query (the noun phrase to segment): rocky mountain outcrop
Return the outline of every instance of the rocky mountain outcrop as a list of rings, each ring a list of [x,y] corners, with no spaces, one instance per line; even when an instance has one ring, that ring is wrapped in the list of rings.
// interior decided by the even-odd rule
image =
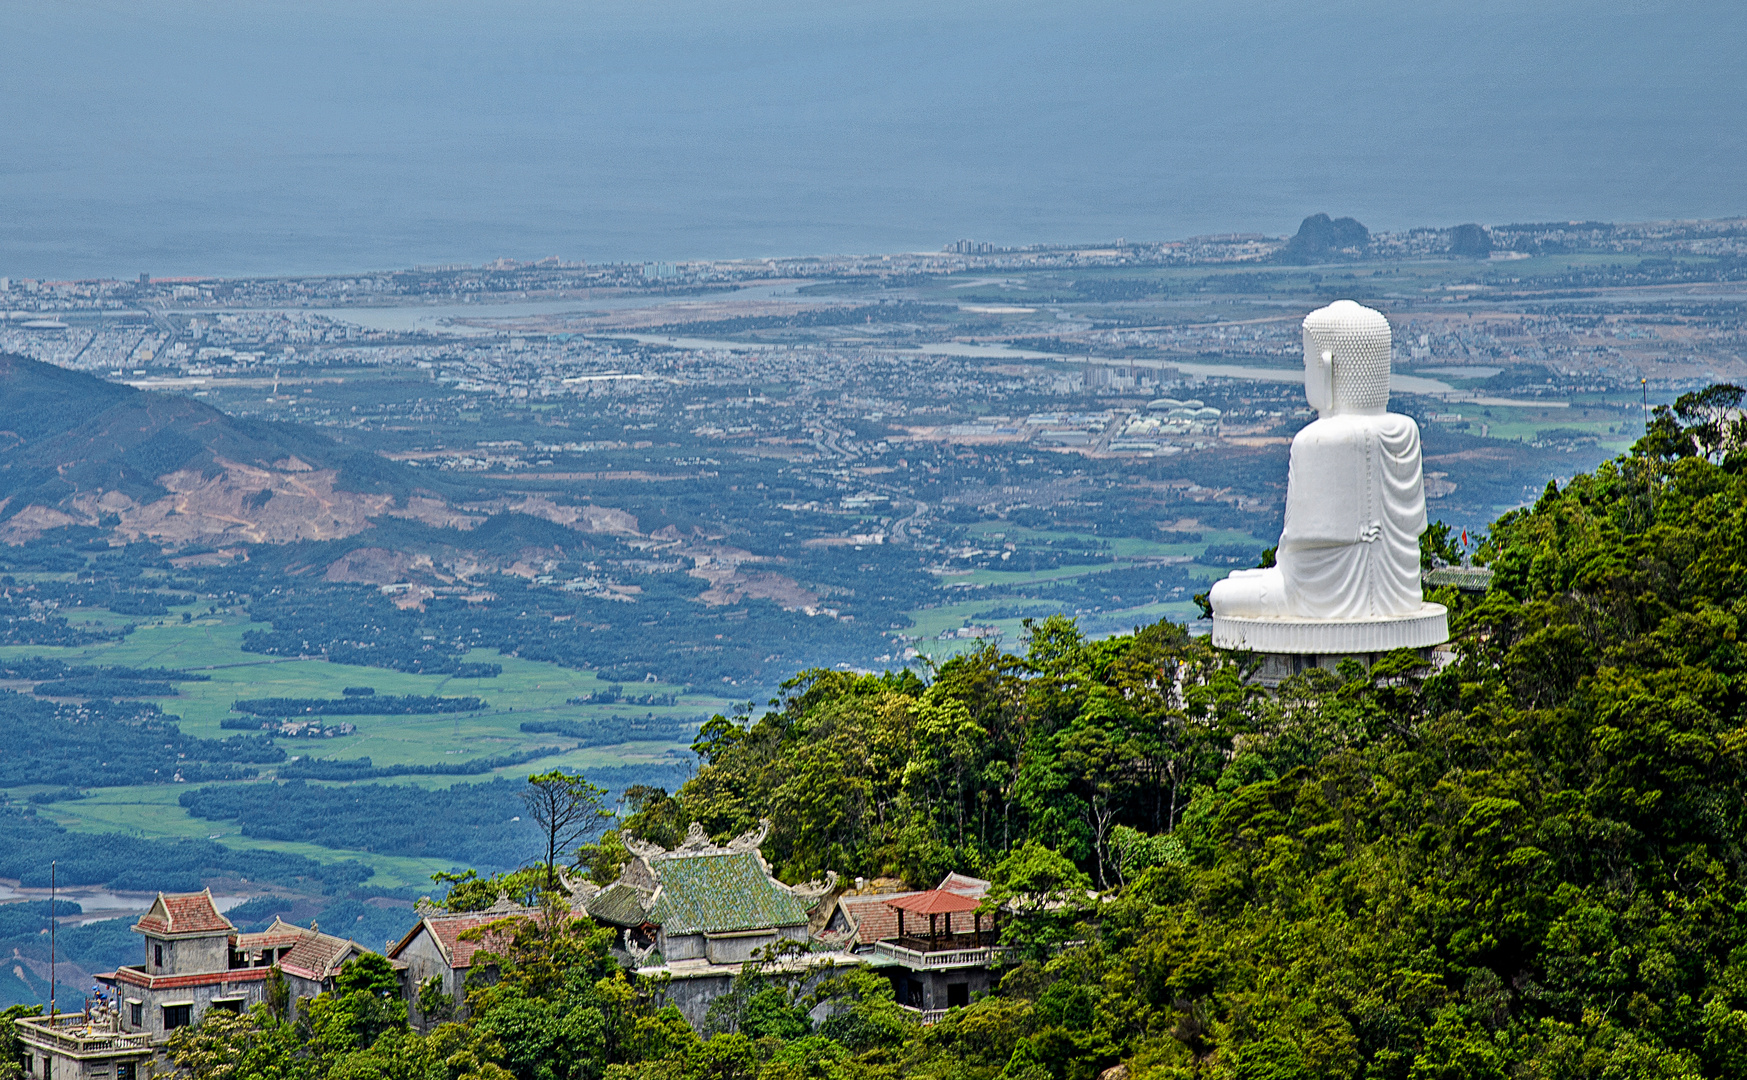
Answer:
[[[470,563],[466,549],[478,545],[510,552],[509,559],[470,560],[484,567],[515,560],[522,548],[551,546],[553,535],[522,540],[523,522],[559,535],[638,537],[638,519],[623,510],[592,505],[563,505],[541,495],[458,505],[416,485],[403,466],[300,425],[235,418],[193,399],[143,391],[15,355],[0,354],[0,543],[21,544],[70,525],[102,529],[117,542],[150,541],[169,549],[221,549],[225,555],[189,554],[207,563],[232,560],[246,546],[346,540],[391,517],[470,535],[466,543],[449,542],[448,562]],[[430,552],[371,548],[350,552],[323,571],[330,580],[388,584],[433,565]]]

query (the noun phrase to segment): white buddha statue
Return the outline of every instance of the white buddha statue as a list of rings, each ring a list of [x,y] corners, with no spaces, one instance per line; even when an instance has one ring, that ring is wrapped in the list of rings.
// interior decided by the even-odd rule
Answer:
[[[1366,652],[1436,644],[1448,639],[1445,608],[1422,601],[1418,539],[1427,526],[1418,425],[1409,417],[1387,412],[1392,332],[1383,314],[1345,299],[1311,313],[1303,322],[1306,394],[1320,417],[1296,434],[1291,447],[1284,529],[1272,568],[1237,571],[1211,588],[1215,645],[1290,653]]]

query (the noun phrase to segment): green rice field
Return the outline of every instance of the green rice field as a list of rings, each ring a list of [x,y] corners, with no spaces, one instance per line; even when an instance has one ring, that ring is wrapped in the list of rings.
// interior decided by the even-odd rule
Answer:
[[[0,657],[44,656],[79,663],[176,668],[209,676],[211,681],[179,683],[179,695],[147,699],[180,718],[184,733],[214,739],[239,733],[219,727],[236,699],[268,697],[338,698],[345,687],[370,686],[382,695],[474,696],[486,702],[480,711],[453,714],[341,717],[356,726],[355,734],[326,738],[277,740],[289,754],[339,758],[369,757],[375,766],[449,764],[552,746],[555,753],[518,765],[469,776],[405,776],[368,782],[437,787],[523,775],[560,767],[579,770],[656,762],[689,752],[679,744],[630,742],[614,746],[578,748],[573,738],[520,732],[519,725],[528,720],[585,720],[649,715],[696,720],[727,708],[727,700],[702,694],[683,694],[675,705],[567,704],[567,700],[607,688],[594,674],[476,649],[467,659],[502,664],[502,675],[482,680],[417,674],[310,659],[266,657],[241,650],[242,635],[251,625],[245,616],[206,614],[202,604],[156,618],[127,618],[102,610],[73,609],[69,621],[115,626],[133,624],[136,629],[121,641],[74,648],[31,646],[0,647]],[[310,844],[241,837],[235,826],[189,817],[176,802],[184,784],[91,789],[84,799],[42,805],[40,814],[78,832],[121,832],[149,838],[210,838],[231,847],[270,849],[327,861],[358,859],[376,870],[371,885],[391,888],[428,883],[431,872],[453,868],[446,861],[331,849]],[[679,693],[682,687],[660,684],[625,685],[629,695]],[[28,796],[35,789],[18,789],[13,796]]]

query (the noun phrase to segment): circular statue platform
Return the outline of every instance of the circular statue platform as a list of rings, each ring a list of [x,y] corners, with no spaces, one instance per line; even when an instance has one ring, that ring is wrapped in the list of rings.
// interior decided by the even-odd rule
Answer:
[[[1402,648],[1427,648],[1449,640],[1447,610],[1443,605],[1427,602],[1416,612],[1408,615],[1364,620],[1337,620],[1294,618],[1248,618],[1213,614],[1212,642],[1218,647],[1267,653],[1328,655],[1380,653]]]

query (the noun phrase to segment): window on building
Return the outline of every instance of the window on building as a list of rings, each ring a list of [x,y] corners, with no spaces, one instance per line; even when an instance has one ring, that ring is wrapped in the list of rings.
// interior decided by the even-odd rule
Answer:
[[[130,1026],[137,1028],[143,1025],[143,1004],[140,1002],[129,1002],[130,1014]]]
[[[969,983],[950,983],[947,987],[947,1008],[963,1008],[969,1006]]]
[[[212,1009],[223,1010],[235,1014],[240,1014],[242,1007],[242,1000],[232,999],[230,1000],[214,1000],[212,1003]]]
[[[191,1004],[181,1004],[163,1006],[164,1021],[163,1026],[166,1031],[190,1025],[191,1019]]]
[[[136,1065],[132,1062],[117,1063],[115,1080],[136,1080]]]
[[[154,967],[161,968],[164,966],[164,959],[163,948],[161,944],[153,944]]]

